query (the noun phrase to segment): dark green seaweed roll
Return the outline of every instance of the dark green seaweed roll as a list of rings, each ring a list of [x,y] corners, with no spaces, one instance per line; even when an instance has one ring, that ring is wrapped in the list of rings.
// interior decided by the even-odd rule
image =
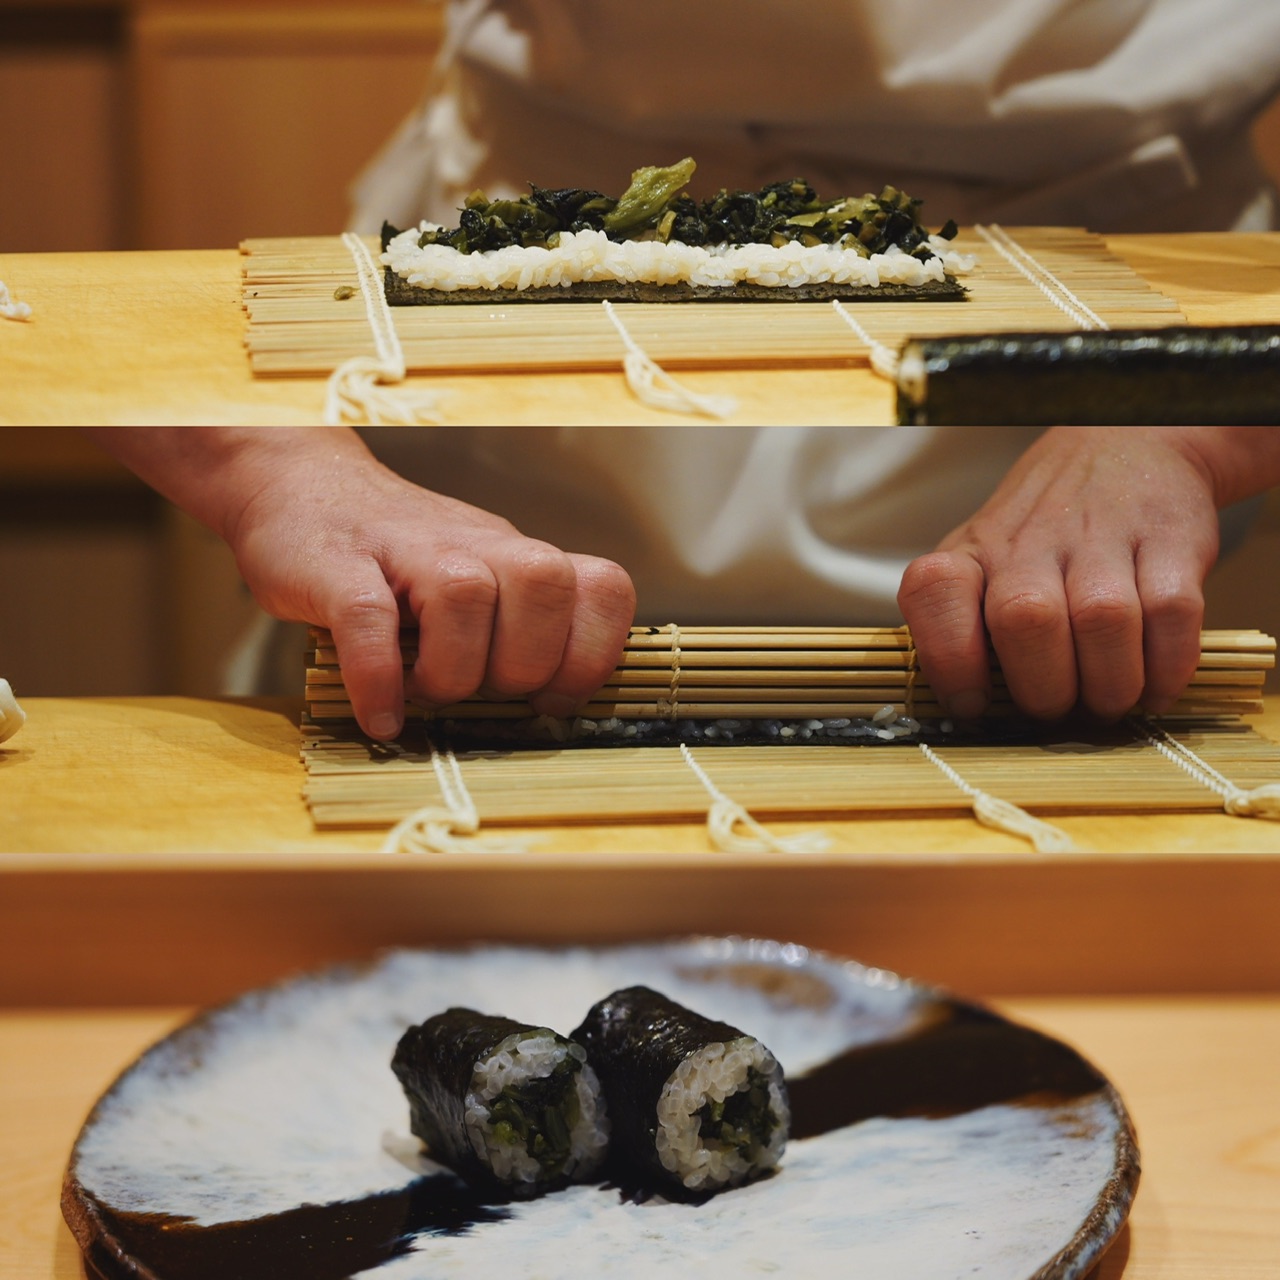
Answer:
[[[601,1081],[613,1131],[612,1153],[620,1168],[655,1187],[687,1195],[714,1192],[741,1184],[776,1167],[783,1153],[791,1119],[782,1069],[770,1051],[757,1040],[728,1024],[709,1019],[644,986],[618,990],[595,1005],[572,1037],[584,1046]]]
[[[451,1168],[472,1185],[514,1197],[526,1197],[592,1177],[602,1166],[608,1143],[608,1121],[598,1079],[583,1048],[551,1030],[455,1007],[405,1031],[395,1051],[391,1065],[408,1097],[412,1132],[423,1140],[432,1159]]]

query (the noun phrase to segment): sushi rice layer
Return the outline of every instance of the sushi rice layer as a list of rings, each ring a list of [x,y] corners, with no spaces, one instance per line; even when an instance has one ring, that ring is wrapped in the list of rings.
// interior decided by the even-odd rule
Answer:
[[[609,1128],[597,1077],[586,1061],[586,1052],[578,1045],[558,1038],[550,1031],[519,1031],[505,1038],[488,1057],[477,1064],[465,1102],[464,1118],[468,1136],[476,1155],[504,1182],[535,1184],[547,1176],[540,1163],[521,1146],[502,1140],[490,1122],[490,1105],[507,1090],[549,1076],[570,1057],[580,1064],[572,1079],[577,1105],[567,1107],[570,1133],[570,1154],[562,1173],[573,1180],[589,1178],[601,1167],[607,1149]]]
[[[392,238],[380,261],[413,286],[443,291],[567,287],[579,282],[606,282],[730,287],[742,282],[768,287],[796,287],[808,284],[830,283],[877,287],[882,284],[921,285],[973,270],[974,256],[957,253],[948,240],[931,236],[929,244],[935,255],[923,260],[892,246],[885,252],[868,256],[836,244],[807,246],[793,241],[779,247],[755,244],[706,247],[653,240],[613,241],[603,231],[562,232],[555,248],[516,246],[466,255],[448,246],[417,244],[422,231],[440,228],[425,222]]]
[[[657,1104],[658,1130],[654,1144],[663,1167],[678,1178],[688,1189],[708,1191],[737,1185],[776,1166],[783,1154],[790,1126],[790,1114],[780,1066],[768,1049],[749,1035],[726,1043],[712,1043],[685,1058],[670,1078]],[[720,1103],[751,1085],[752,1072],[767,1081],[770,1125],[766,1140],[745,1155],[737,1146],[704,1137],[698,1114],[709,1103]]]

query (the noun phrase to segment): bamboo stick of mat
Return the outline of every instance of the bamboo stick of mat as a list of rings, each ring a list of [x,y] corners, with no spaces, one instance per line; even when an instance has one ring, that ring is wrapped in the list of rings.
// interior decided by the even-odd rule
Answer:
[[[338,236],[248,240],[243,243],[243,305],[248,317],[246,345],[256,375],[327,374],[349,357],[377,354],[351,255]],[[484,304],[395,307],[395,325],[410,370],[539,369],[592,369],[618,367],[625,353],[620,338],[599,303],[524,303],[499,295]],[[626,303],[625,320],[634,338],[662,365],[676,368],[865,363],[869,350],[826,303]],[[1014,329],[1067,331],[1077,324],[971,229],[962,229],[954,248],[979,256],[974,272],[961,278],[970,295],[962,302],[853,302],[878,340],[895,349],[913,335],[981,334]],[[1158,292],[1108,249],[1102,238],[1076,228],[1009,228],[1019,243],[1112,327],[1150,327],[1187,322],[1177,303]],[[376,255],[376,237],[366,241]],[[354,287],[352,297],[334,297]]]
[[[641,627],[633,627],[615,674],[578,714],[590,719],[720,719],[873,717],[885,707],[914,718],[942,718],[941,706],[920,671],[908,628]],[[1276,640],[1260,631],[1203,631],[1198,669],[1170,716],[1239,716],[1260,713],[1265,673],[1275,666]],[[313,721],[345,720],[353,717],[331,633],[315,628],[304,696]],[[494,701],[471,698],[430,713],[406,703],[407,716],[446,719],[528,719],[535,714],[525,699]],[[993,664],[992,715],[1015,712],[999,669]],[[416,631],[401,634],[401,656],[407,673],[418,656]]]
[[[463,777],[485,825],[700,818],[707,812],[707,792],[673,747],[612,747],[468,754],[459,752]],[[936,751],[971,784],[1042,814],[1078,812],[1217,811],[1223,799],[1119,727],[1097,731],[1089,742],[1073,740],[1068,751],[1052,740],[991,746],[940,745]],[[965,812],[970,802],[917,749],[861,749],[853,770],[848,747],[750,746],[695,752],[718,786],[762,818],[841,816],[877,812]],[[306,800],[317,828],[388,825],[422,805],[441,804],[444,799],[428,747],[412,734],[394,744],[372,744],[352,726],[307,725],[302,752],[307,765]],[[1280,747],[1238,722],[1177,729],[1173,735],[1235,783],[1249,789],[1280,777]]]

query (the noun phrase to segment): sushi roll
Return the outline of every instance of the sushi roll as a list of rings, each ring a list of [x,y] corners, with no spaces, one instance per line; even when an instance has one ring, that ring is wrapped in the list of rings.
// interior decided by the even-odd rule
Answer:
[[[432,1159],[449,1167],[478,1189],[521,1199],[592,1177],[602,1166],[608,1145],[608,1123],[599,1083],[583,1048],[551,1030],[455,1007],[407,1029],[398,1043],[391,1065],[408,1098],[412,1132],[424,1142]]]
[[[637,1177],[647,1186],[684,1199],[737,1186],[776,1167],[783,1153],[791,1119],[782,1069],[770,1051],[757,1040],[728,1024],[708,1019],[645,986],[620,989],[596,1004],[572,1037],[585,1047],[601,1081],[613,1128],[611,1152],[619,1181]]]
[[[1182,326],[1059,333],[1009,333],[912,339],[903,346],[897,376],[897,413],[900,424],[926,425],[1258,425],[1280,423],[1280,327],[1261,325],[1238,326]]]

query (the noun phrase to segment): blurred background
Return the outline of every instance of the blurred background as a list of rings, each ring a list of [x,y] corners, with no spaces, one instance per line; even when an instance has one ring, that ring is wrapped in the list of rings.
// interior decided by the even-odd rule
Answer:
[[[421,96],[442,34],[442,0],[102,0],[80,4],[0,2],[0,252],[236,247],[242,238],[336,233],[346,225],[348,186]],[[257,614],[225,547],[69,429],[0,427],[0,672],[21,695],[213,694],[221,691],[226,655]],[[1280,494],[1271,494],[1242,545],[1219,566],[1209,585],[1209,625],[1280,631]],[[1279,103],[1257,123],[1256,140],[1280,179]]]
[[[434,0],[187,0],[17,4],[0,0],[0,252],[231,247],[245,237],[326,234],[344,229],[349,184],[421,96],[442,34],[442,4]]]

